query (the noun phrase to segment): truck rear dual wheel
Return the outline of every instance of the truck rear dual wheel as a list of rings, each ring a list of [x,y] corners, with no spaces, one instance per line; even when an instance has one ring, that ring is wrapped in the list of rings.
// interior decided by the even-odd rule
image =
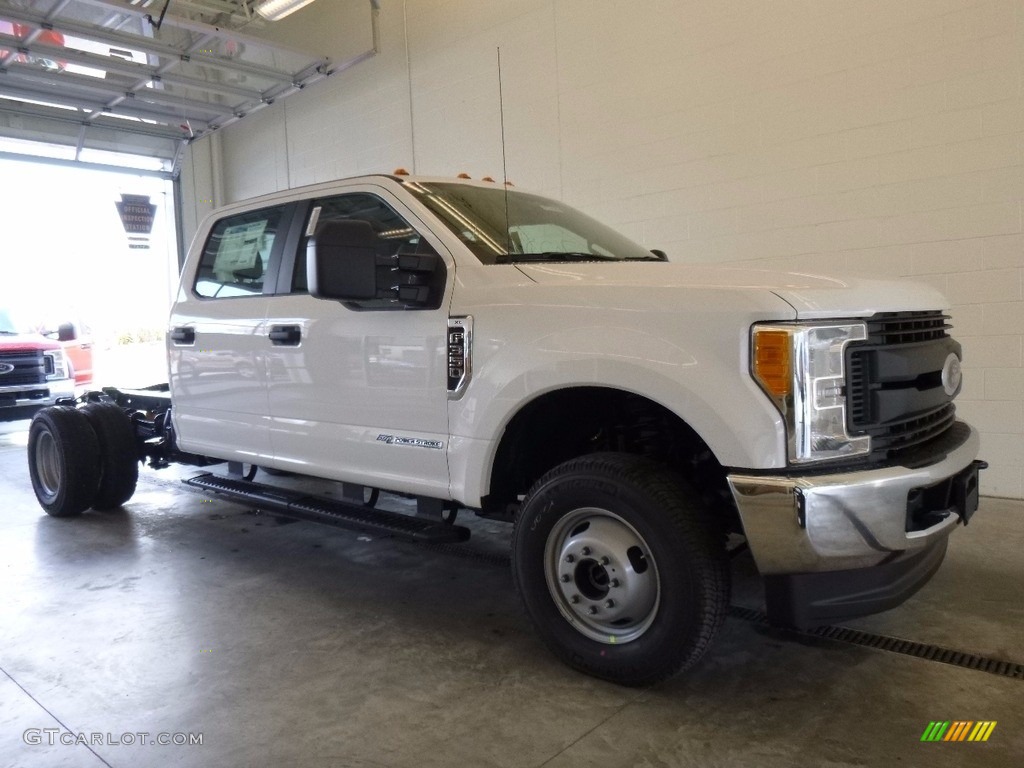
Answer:
[[[80,409],[67,406],[48,407],[36,414],[30,427],[28,450],[29,471],[36,497],[45,511],[52,516],[63,517],[78,515],[90,507],[101,510],[118,507],[133,495],[138,479],[138,458],[131,423],[121,409],[111,403],[91,403]]]
[[[99,442],[95,432],[84,415],[74,408],[67,406],[46,407],[36,414],[30,426],[28,449],[28,458],[31,481],[39,503],[48,514],[57,517],[66,517],[78,515],[91,506],[98,490],[101,469]]]
[[[86,404],[81,410],[95,432],[99,442],[101,470],[97,492],[91,506],[97,510],[106,510],[119,507],[132,497],[137,486],[139,457],[131,421],[121,408],[109,401]]]
[[[730,586],[729,565],[725,550],[705,516],[697,494],[689,490],[681,478],[643,457],[609,453],[589,455],[560,465],[541,478],[525,498],[513,537],[513,576],[526,608],[542,639],[559,658],[575,669],[619,684],[648,686],[693,666],[711,644],[727,613]]]

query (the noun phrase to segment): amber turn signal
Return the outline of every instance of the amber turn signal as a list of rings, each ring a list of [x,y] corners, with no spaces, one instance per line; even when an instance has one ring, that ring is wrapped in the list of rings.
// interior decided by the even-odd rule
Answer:
[[[789,333],[785,331],[764,329],[754,331],[753,372],[759,382],[769,394],[777,398],[784,398],[792,392],[791,342]]]

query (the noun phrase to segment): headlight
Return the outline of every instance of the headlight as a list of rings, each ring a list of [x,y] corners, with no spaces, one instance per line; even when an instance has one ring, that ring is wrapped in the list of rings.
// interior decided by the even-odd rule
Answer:
[[[870,452],[870,436],[850,436],[847,430],[846,413],[845,349],[850,342],[867,339],[865,323],[843,323],[839,324],[767,324],[753,326],[751,374],[780,410],[787,423],[788,455],[790,463],[802,463],[855,456]]]
[[[48,350],[44,353],[45,361],[46,376],[47,380],[60,380],[69,378],[67,360],[62,349]]]

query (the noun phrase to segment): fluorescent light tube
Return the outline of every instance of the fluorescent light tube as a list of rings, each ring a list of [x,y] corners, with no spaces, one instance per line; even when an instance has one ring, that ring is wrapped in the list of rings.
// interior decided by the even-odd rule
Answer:
[[[272,21],[279,20],[307,5],[314,1],[312,0],[265,0],[256,6],[255,11],[266,19]]]

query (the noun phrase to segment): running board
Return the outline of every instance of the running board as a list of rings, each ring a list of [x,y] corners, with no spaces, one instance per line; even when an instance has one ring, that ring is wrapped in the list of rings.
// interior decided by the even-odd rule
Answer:
[[[466,541],[471,536],[468,528],[325,498],[248,481],[222,477],[209,472],[184,480],[185,484],[224,495],[236,501],[249,502],[288,517],[370,533],[391,535],[397,538],[429,543],[454,543]]]

